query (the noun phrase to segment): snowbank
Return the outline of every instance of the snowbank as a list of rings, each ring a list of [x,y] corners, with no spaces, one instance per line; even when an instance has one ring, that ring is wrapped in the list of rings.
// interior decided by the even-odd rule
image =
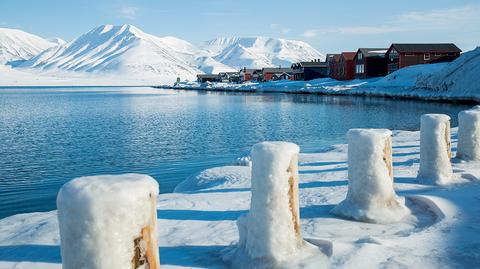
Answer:
[[[448,115],[440,114],[425,114],[421,116],[421,129],[420,152],[420,166],[418,174],[419,181],[426,184],[447,184],[451,182],[453,174],[451,163],[451,149],[450,118]]]
[[[333,209],[332,213],[343,217],[361,221],[380,223],[390,223],[399,221],[409,214],[410,210],[406,206],[403,198],[397,197],[394,190],[393,183],[392,152],[391,137],[392,131],[384,129],[351,129],[348,133],[348,191],[346,199]]]
[[[250,188],[250,175],[251,171],[250,167],[246,166],[227,166],[223,167],[218,167],[204,170],[194,175],[189,177],[175,187],[174,192],[187,192],[205,189],[211,189],[219,186],[224,187],[246,188]]]
[[[135,268],[142,268],[146,265],[153,269],[159,267],[156,228],[156,199],[159,190],[158,183],[149,176],[137,174],[126,174],[122,175],[94,176],[77,178],[65,184],[60,190],[57,198],[58,216],[61,240],[61,249],[63,269],[86,268],[94,269],[111,268],[130,268],[133,264]]]
[[[457,97],[474,97],[478,98],[480,95],[480,85],[478,82],[480,71],[480,46],[475,49],[464,53],[456,60],[446,66],[446,67],[423,78],[417,83],[416,87],[430,89],[437,92],[446,94]]]

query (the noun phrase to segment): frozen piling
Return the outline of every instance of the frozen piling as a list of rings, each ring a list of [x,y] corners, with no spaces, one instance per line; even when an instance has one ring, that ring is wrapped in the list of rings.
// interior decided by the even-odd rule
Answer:
[[[421,116],[420,154],[420,166],[417,178],[418,178],[420,182],[428,184],[447,184],[452,180],[453,172],[450,160],[451,156],[450,123],[450,118],[448,115],[440,114],[425,114]]]
[[[461,111],[458,115],[459,124],[458,133],[458,140],[457,153],[456,157],[465,160],[480,160],[480,107],[477,106],[472,109]]]
[[[301,237],[298,190],[298,159],[299,147],[295,144],[284,142],[264,142],[254,145],[251,152],[252,162],[252,193],[250,209],[249,213],[239,218],[237,222],[240,239],[232,261],[235,268],[270,268],[280,263],[296,252],[305,243]]]
[[[156,269],[160,268],[156,232],[156,200],[159,190],[158,183],[152,178],[146,175],[134,174],[126,174],[122,175],[110,175],[83,177],[77,178],[65,184],[59,192],[57,199],[59,225],[60,229],[62,263],[64,269],[83,268],[95,269],[114,268],[145,268]]]
[[[380,223],[388,223],[398,221],[410,213],[409,209],[405,206],[404,199],[397,196],[394,190],[393,180],[392,149],[391,131],[386,129],[351,129],[348,133],[348,181],[349,179],[348,191],[346,199],[336,206],[331,213],[347,218],[362,221]]]

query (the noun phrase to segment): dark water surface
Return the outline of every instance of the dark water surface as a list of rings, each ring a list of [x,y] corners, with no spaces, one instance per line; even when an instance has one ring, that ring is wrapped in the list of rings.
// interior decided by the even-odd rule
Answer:
[[[424,113],[445,113],[452,116],[452,125],[456,126],[456,113],[469,107],[465,105],[360,97],[280,94],[265,94],[180,91],[144,88],[0,88],[0,218],[18,213],[55,209],[55,198],[58,190],[64,182],[79,176],[133,172],[149,174],[159,181],[162,193],[171,192],[176,184],[190,175],[206,168],[227,164],[246,151],[256,142],[267,140],[287,140],[299,144],[303,153],[319,151],[333,144],[346,142],[345,133],[349,128],[362,127],[419,130],[419,116]]]

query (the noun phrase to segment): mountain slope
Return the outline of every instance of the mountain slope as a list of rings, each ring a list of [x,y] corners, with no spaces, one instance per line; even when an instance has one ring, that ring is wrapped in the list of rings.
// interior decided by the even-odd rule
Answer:
[[[15,62],[27,60],[31,58],[39,53],[44,50],[57,45],[56,43],[48,41],[42,38],[32,34],[27,33],[23,31],[15,29],[0,28],[0,64],[12,64]]]
[[[162,76],[173,80],[178,76],[191,79],[201,71],[184,60],[189,57],[169,46],[167,40],[145,33],[131,25],[122,25],[118,26],[104,25],[94,29],[74,40],[61,46],[49,49],[43,52],[21,65],[22,68],[33,68],[45,70],[80,71],[94,73],[105,73],[126,74],[136,76]]]
[[[238,69],[245,66],[255,68],[270,66],[289,66],[291,63],[299,61],[306,61],[314,59],[323,59],[326,57],[320,53],[308,44],[302,41],[291,40],[262,37],[249,37],[245,38],[235,37],[221,37],[204,43],[199,46],[216,60],[224,64]]]

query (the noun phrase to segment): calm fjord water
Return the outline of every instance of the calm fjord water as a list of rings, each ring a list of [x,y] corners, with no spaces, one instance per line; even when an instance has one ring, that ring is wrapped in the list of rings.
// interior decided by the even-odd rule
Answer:
[[[171,192],[176,184],[192,174],[207,168],[230,163],[234,158],[246,152],[256,142],[267,140],[283,140],[295,142],[301,146],[302,152],[313,152],[321,150],[333,144],[346,142],[345,132],[350,128],[361,127],[419,130],[419,116],[424,113],[445,113],[452,116],[452,125],[456,126],[456,113],[470,106],[450,104],[358,97],[307,95],[195,92],[179,91],[145,88],[9,88],[0,90],[0,218],[18,213],[55,209],[56,193],[63,183],[78,176],[101,174],[114,174],[132,172],[149,174],[159,181],[162,193]]]

